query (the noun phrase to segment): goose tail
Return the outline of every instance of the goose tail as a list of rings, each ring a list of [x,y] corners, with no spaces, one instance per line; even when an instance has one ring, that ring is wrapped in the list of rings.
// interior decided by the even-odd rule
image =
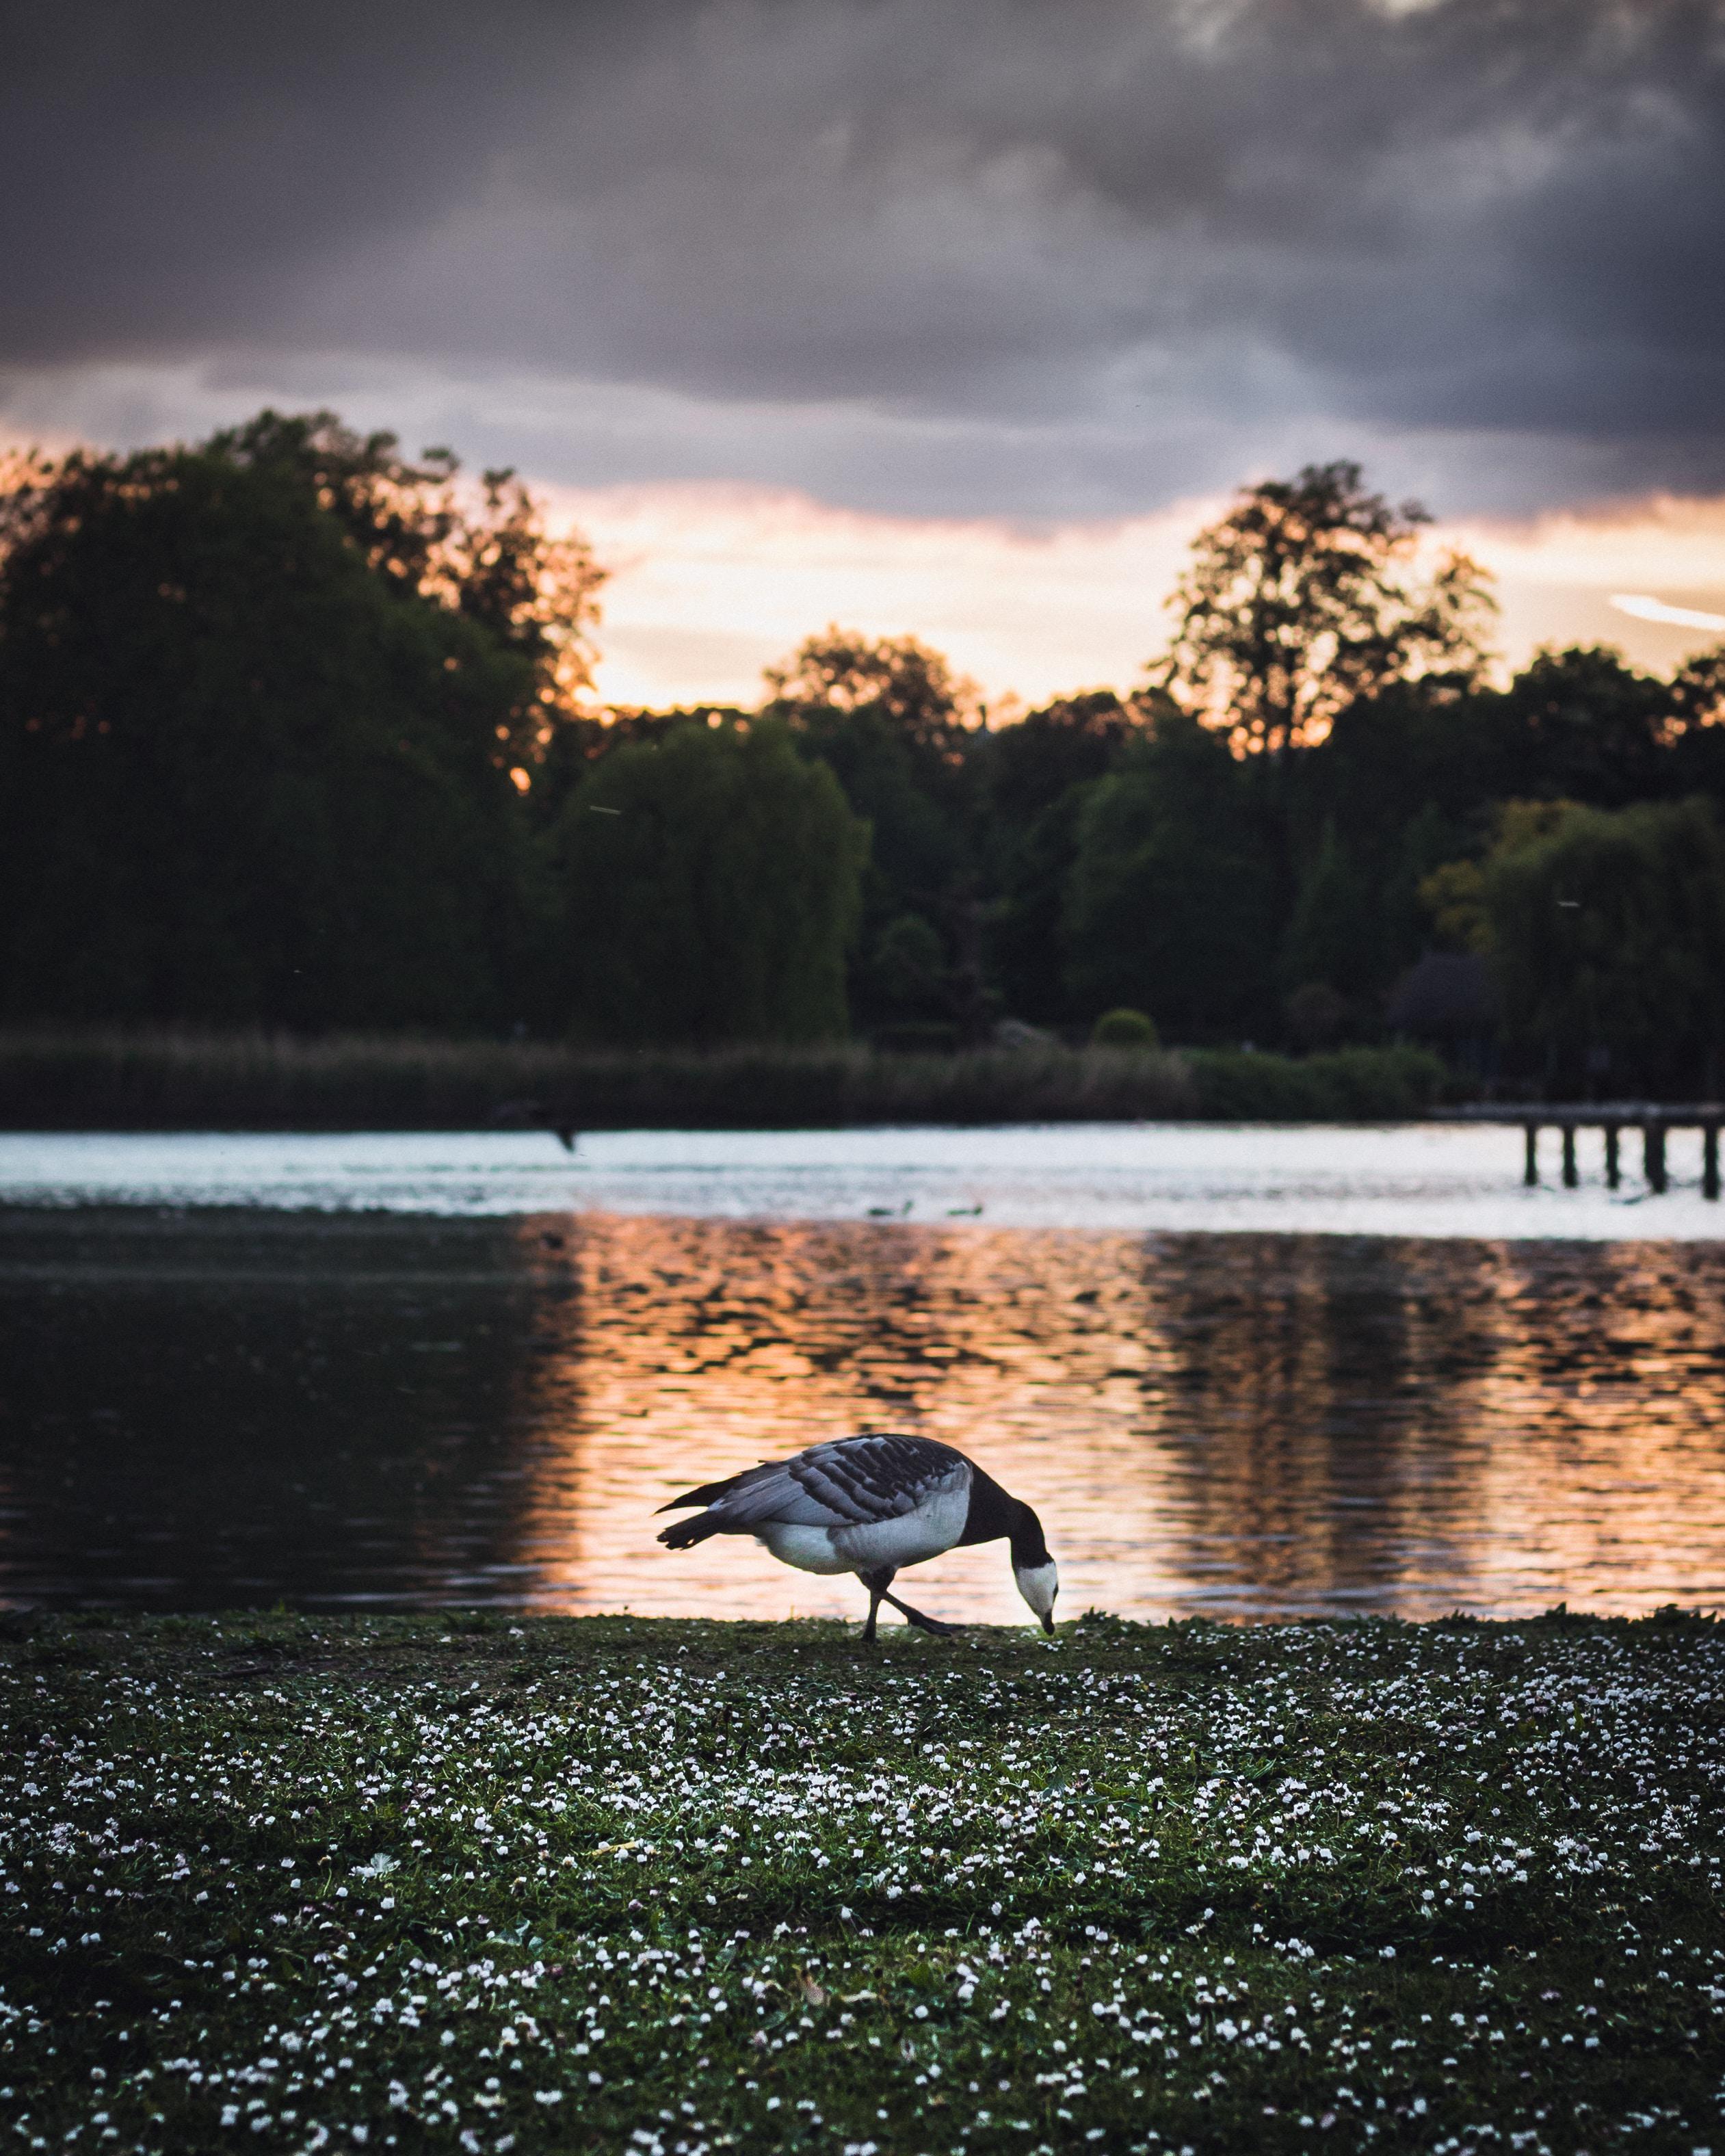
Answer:
[[[675,1522],[661,1532],[657,1540],[671,1549],[691,1548],[724,1530],[726,1523],[722,1510],[708,1510],[692,1518]],[[661,1512],[688,1507],[713,1507],[732,1491],[740,1477],[732,1477],[678,1496],[658,1509]]]
[[[743,1478],[740,1476],[736,1476],[675,1496],[657,1509],[660,1512],[689,1507],[710,1506],[730,1493]]]
[[[721,1516],[706,1511],[696,1517],[678,1521],[660,1532],[658,1539],[660,1543],[674,1550],[690,1548],[723,1531],[724,1522]],[[697,1501],[690,1498],[675,1501],[681,1504]]]

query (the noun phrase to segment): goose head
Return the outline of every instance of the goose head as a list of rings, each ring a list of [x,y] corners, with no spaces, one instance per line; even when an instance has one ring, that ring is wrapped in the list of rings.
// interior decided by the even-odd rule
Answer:
[[[1024,1600],[1039,1619],[1045,1633],[1052,1634],[1055,1629],[1052,1612],[1058,1591],[1058,1568],[1047,1549],[1040,1520],[1029,1506],[1021,1506],[1011,1536],[1011,1558],[1015,1583]]]

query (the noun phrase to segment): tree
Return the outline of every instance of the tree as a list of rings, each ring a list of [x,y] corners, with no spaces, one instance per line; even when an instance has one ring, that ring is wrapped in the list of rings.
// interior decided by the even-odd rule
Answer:
[[[834,625],[803,643],[790,660],[765,670],[769,695],[764,714],[815,733],[848,717],[865,714],[877,721],[906,747],[951,761],[981,711],[977,685],[953,672],[943,656],[911,637],[875,639]]]
[[[1496,979],[1511,1041],[1535,1060],[1549,1089],[1572,1090],[1590,1072],[1589,1050],[1604,1050],[1615,1084],[1627,1081],[1656,1089],[1717,1086],[1725,1008],[1725,834],[1712,803],[1697,798],[1676,803],[1644,803],[1613,812],[1573,803],[1534,805],[1535,813],[1507,816],[1480,876],[1485,952]]]
[[[1309,988],[1322,987],[1343,1004],[1359,1002],[1375,985],[1383,971],[1380,916],[1369,884],[1337,834],[1333,820],[1326,820],[1318,850],[1302,875],[1281,951],[1281,972],[1290,998],[1286,1013],[1296,1034],[1322,1030],[1317,999],[1308,997],[1297,1008],[1291,1000]],[[1337,1019],[1332,1032],[1342,1031],[1346,1015]]]
[[[1673,685],[1631,668],[1615,649],[1598,646],[1539,650],[1500,700],[1516,743],[1515,792],[1526,798],[1567,798],[1615,808],[1667,790],[1670,746],[1681,729]]]
[[[1187,1043],[1259,1034],[1272,1012],[1277,924],[1275,891],[1246,777],[1222,742],[1183,713],[1165,711],[1114,773],[1087,790],[1080,813],[1078,849],[1069,883],[1064,926],[1070,991],[1076,1004],[1094,1014],[1120,1004],[1149,1013],[1165,1039]]]
[[[1675,674],[1671,685],[1673,735],[1669,757],[1671,790],[1679,793],[1704,793],[1725,812],[1725,644],[1694,655]]]
[[[975,744],[983,855],[993,896],[988,920],[989,955],[1009,1012],[1040,1024],[1071,1021],[1091,1014],[1074,1008],[1065,983],[1061,920],[1066,888],[1077,851],[1079,820],[1086,790],[1118,766],[1129,742],[1140,736],[1150,720],[1148,705],[1126,704],[1111,690],[1096,690],[1060,700],[987,734]]]
[[[1100,690],[1060,699],[987,733],[975,744],[986,817],[997,857],[1010,854],[1017,838],[1070,788],[1092,783],[1116,767],[1127,747],[1151,722],[1153,703],[1125,703],[1112,690]]]
[[[855,925],[868,839],[829,770],[798,757],[783,726],[758,722],[748,726],[684,725],[660,742],[630,742],[597,762],[572,797],[549,841],[564,926],[564,988],[571,1030],[585,1040],[712,1046],[731,1042],[810,1042],[842,1037],[847,1029],[844,957]]]
[[[1343,461],[1304,467],[1292,480],[1269,480],[1243,491],[1230,514],[1200,533],[1172,602],[1180,617],[1173,640],[1151,678],[1230,739],[1236,752],[1278,756],[1291,747],[1320,741],[1337,714],[1357,699],[1414,675],[1439,671],[1471,677],[1481,662],[1480,627],[1491,604],[1482,572],[1464,555],[1450,553],[1426,580],[1414,574],[1414,552],[1429,514],[1416,502],[1395,506],[1365,489],[1358,465]]]
[[[891,925],[916,916],[941,943],[947,998],[962,1031],[973,1034],[982,1022],[981,904],[973,824],[974,780],[970,761],[982,709],[974,685],[955,675],[944,658],[912,638],[874,639],[832,626],[765,675],[769,692],[762,716],[789,729],[800,751],[833,770],[855,814],[868,823],[872,836],[851,988],[854,1004],[868,1019],[896,1015],[870,959]]]
[[[459,459],[447,449],[429,449],[416,465],[403,458],[393,432],[357,435],[329,411],[285,416],[267,409],[244,426],[213,435],[206,451],[244,469],[275,470],[299,477],[343,526],[372,572],[401,592],[431,600],[478,624],[496,644],[528,662],[531,684],[493,752],[497,764],[532,770],[543,761],[557,723],[579,713],[591,691],[598,590],[605,580],[584,537],[548,533],[539,503],[510,467],[484,470],[476,498],[463,496]]]
[[[501,627],[460,579],[486,552],[394,470],[382,437],[358,448],[328,424],[265,419],[203,447],[29,462],[0,506],[0,1003],[9,1014],[336,1026],[434,1024],[451,1030],[501,1024],[515,1016],[522,937],[514,752],[528,753],[549,664],[536,634]]]

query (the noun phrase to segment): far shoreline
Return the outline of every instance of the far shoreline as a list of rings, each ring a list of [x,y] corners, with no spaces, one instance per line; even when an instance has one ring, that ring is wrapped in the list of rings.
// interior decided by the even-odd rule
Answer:
[[[1435,1110],[1473,1099],[1477,1088],[1428,1050],[1407,1045],[1342,1047],[1298,1059],[1250,1047],[1175,1049],[1072,1048],[1053,1040],[938,1052],[909,1052],[855,1045],[621,1050],[521,1041],[440,1040],[382,1034],[311,1038],[257,1032],[66,1028],[0,1029],[0,1130],[13,1132],[475,1132],[482,1130],[769,1130],[1114,1122],[1375,1123],[1425,1121]]]

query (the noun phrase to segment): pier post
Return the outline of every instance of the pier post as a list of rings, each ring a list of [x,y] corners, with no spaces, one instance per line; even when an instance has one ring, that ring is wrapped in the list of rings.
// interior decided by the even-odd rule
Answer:
[[[1576,1155],[1575,1125],[1565,1122],[1562,1130],[1562,1175],[1564,1186],[1572,1188],[1577,1187],[1579,1179]]]
[[[1614,1122],[1604,1125],[1604,1144],[1605,1173],[1608,1188],[1615,1189],[1620,1187],[1620,1178],[1619,1127]]]
[[[1720,1195],[1719,1146],[1719,1125],[1710,1122],[1703,1126],[1703,1162],[1702,1189],[1705,1199],[1717,1200]]]
[[[1537,1158],[1538,1125],[1530,1122],[1524,1126],[1525,1147],[1523,1183],[1527,1186],[1536,1185],[1538,1180]]]
[[[1663,1194],[1667,1186],[1665,1137],[1666,1132],[1662,1123],[1651,1120],[1643,1125],[1644,1173],[1651,1192]]]

